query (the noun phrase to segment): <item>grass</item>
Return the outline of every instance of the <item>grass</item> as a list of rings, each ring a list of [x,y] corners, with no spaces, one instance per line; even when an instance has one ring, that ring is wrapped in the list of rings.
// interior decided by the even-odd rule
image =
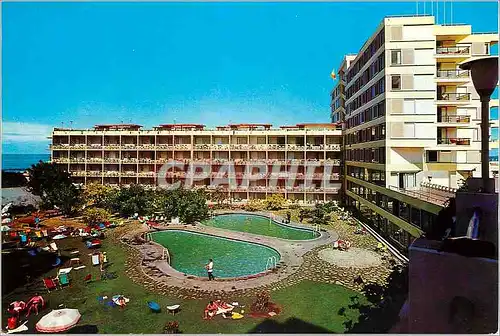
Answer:
[[[100,333],[162,333],[166,323],[174,320],[178,321],[182,333],[248,333],[266,320],[246,317],[240,320],[226,320],[219,316],[212,320],[207,321],[202,319],[203,310],[208,301],[196,300],[180,300],[174,297],[168,297],[150,292],[145,288],[132,282],[125,274],[126,253],[120,245],[109,239],[104,241],[102,250],[107,252],[110,272],[116,272],[118,278],[111,280],[95,280],[99,273],[98,267],[91,267],[89,251],[79,239],[68,238],[57,243],[65,255],[64,249],[77,246],[81,253],[80,259],[87,266],[84,270],[72,271],[70,275],[73,286],[51,292],[39,291],[48,301],[49,308],[56,310],[61,303],[68,308],[78,308],[82,316],[79,325],[96,325]],[[281,306],[284,311],[273,319],[277,323],[284,323],[292,319],[298,319],[329,332],[339,333],[344,332],[343,322],[347,320],[357,320],[359,312],[348,309],[344,317],[338,314],[339,309],[349,305],[351,296],[358,296],[362,301],[366,300],[360,294],[340,286],[309,281],[304,281],[290,287],[271,293],[271,300]],[[122,294],[131,299],[129,303],[122,311],[117,307],[110,307],[98,302],[97,297],[106,295],[110,298],[117,294]],[[21,292],[4,300],[4,315],[6,306],[10,302],[17,299],[27,300],[35,290]],[[151,300],[157,301],[165,310],[156,314],[151,312],[145,303]],[[174,316],[167,314],[165,306],[179,303],[182,310]],[[50,309],[45,309],[40,316],[31,316],[27,325],[30,333],[34,331],[34,324]],[[245,298],[238,301],[245,306],[244,310],[247,312],[253,298]],[[86,285],[82,279],[89,273],[92,273],[94,281]],[[56,269],[48,273],[53,277],[56,273]],[[224,298],[230,301],[235,298]],[[4,277],[9,273],[4,272]]]

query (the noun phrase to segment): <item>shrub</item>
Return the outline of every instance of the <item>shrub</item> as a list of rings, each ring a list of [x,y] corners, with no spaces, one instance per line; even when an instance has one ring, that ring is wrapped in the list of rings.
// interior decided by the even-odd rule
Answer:
[[[170,321],[165,325],[164,332],[166,334],[175,334],[179,333],[179,323],[176,321]]]
[[[286,201],[283,195],[281,194],[274,194],[270,196],[269,196],[264,200],[265,208],[269,210],[279,210],[284,208],[286,203]]]
[[[270,293],[267,291],[260,291],[262,292],[257,293],[255,301],[251,304],[251,312],[256,313],[266,313],[269,311],[269,307],[271,303],[270,298]]]
[[[264,209],[264,205],[262,200],[256,199],[250,199],[245,205],[244,209],[248,211],[259,211]]]
[[[102,223],[107,221],[110,219],[111,215],[107,210],[100,208],[89,208],[84,211],[83,217],[83,221],[88,225],[92,225]]]

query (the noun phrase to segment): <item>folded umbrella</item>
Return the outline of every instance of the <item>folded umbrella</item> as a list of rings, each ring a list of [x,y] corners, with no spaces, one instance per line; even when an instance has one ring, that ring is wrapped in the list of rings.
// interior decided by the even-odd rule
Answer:
[[[81,317],[80,312],[76,309],[61,309],[57,310],[54,310],[42,317],[36,325],[36,330],[40,332],[51,333],[55,333],[65,331],[75,326],[79,321]]]

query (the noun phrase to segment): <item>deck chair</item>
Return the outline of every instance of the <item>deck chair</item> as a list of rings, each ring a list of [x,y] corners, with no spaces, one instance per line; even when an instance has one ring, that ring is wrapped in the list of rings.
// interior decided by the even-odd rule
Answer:
[[[70,284],[70,281],[67,273],[62,273],[58,275],[59,281],[59,282],[61,286],[65,286]]]
[[[92,279],[92,273],[91,275],[90,273],[86,275],[84,279],[85,283],[90,283]]]
[[[57,288],[57,286],[53,279],[49,278],[44,278],[43,281],[45,286],[49,293],[50,293],[51,290],[56,290]]]

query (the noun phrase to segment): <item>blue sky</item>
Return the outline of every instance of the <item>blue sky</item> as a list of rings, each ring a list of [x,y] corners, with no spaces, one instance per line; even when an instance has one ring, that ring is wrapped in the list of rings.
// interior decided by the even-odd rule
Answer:
[[[416,2],[355,3],[112,3],[2,3],[3,53],[2,57],[3,83],[3,152],[45,152],[51,128],[72,121],[73,127],[90,127],[97,123],[133,122],[149,127],[162,123],[181,122],[203,123],[210,126],[236,122],[265,122],[277,125],[301,122],[329,122],[329,93],[333,86],[329,73],[338,66],[344,54],[356,52],[386,15],[415,14]],[[453,22],[472,24],[474,32],[497,31],[498,16],[497,3],[454,2]]]

